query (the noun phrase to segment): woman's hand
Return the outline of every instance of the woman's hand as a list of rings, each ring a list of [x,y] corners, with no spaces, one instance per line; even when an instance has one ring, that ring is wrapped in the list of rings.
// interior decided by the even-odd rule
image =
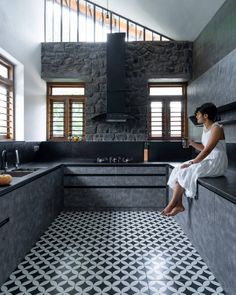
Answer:
[[[190,164],[192,163],[185,163],[180,166],[181,169],[186,168],[187,168],[192,165]]]
[[[191,139],[190,138],[188,144],[189,142],[189,146],[193,146],[195,142]]]

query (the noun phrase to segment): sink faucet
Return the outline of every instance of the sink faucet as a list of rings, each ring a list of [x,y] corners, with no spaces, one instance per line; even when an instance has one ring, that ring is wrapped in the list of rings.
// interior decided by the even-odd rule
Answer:
[[[7,151],[4,149],[2,152],[1,156],[2,158],[2,168],[5,172],[8,168],[7,157]]]
[[[15,150],[16,160],[15,165],[16,169],[18,169],[20,164],[19,155],[19,153],[17,149]]]

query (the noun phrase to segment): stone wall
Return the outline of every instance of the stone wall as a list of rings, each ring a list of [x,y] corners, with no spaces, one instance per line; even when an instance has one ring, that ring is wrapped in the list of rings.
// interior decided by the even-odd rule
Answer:
[[[48,81],[78,81],[85,82],[86,88],[86,141],[138,141],[147,140],[148,136],[148,129],[147,125],[148,117],[148,80],[155,79],[165,78],[169,80],[176,79],[179,81],[187,81],[191,78],[192,66],[192,42],[131,42],[126,44],[126,85],[127,93],[126,100],[127,112],[137,117],[137,120],[131,120],[125,123],[107,123],[103,121],[96,121],[91,119],[96,115],[106,112],[106,43],[42,43],[42,78]]]

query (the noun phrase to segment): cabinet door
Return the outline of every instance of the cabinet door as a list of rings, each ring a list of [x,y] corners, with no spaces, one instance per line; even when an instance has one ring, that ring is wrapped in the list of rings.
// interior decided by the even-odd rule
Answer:
[[[54,210],[55,202],[59,202],[61,207],[63,203],[63,192],[62,179],[58,182],[58,170],[57,170],[38,178],[31,182],[1,197],[0,200],[5,200],[7,204],[8,215],[10,219],[9,223],[4,228],[4,234],[1,233],[1,238],[5,238],[6,242],[3,243],[3,252],[6,257],[1,257],[0,266],[3,261],[8,261],[8,270],[4,273],[0,273],[0,282],[5,281],[10,273],[14,270],[40,236],[47,228],[59,210]],[[60,201],[55,201],[55,199],[59,199]]]
[[[236,231],[235,227],[236,223],[236,205],[233,203],[216,194],[215,195],[215,228],[216,240],[215,244],[216,250],[216,254],[214,266],[212,269],[213,272],[222,285],[227,294],[235,294],[236,286],[235,273],[236,275]]]
[[[9,231],[11,219],[10,220],[9,206],[9,202],[4,196],[0,198],[0,286],[2,285],[7,278],[9,273],[12,271],[12,254],[14,254],[12,250],[11,249],[11,240],[10,231]]]
[[[204,187],[198,184],[198,198],[193,200],[193,205],[190,209],[190,214],[189,218],[191,219],[192,229],[192,236],[193,242],[196,248],[209,267],[212,268],[215,262],[214,260],[215,254],[215,246],[216,240],[215,242],[214,219],[214,212],[215,194]]]

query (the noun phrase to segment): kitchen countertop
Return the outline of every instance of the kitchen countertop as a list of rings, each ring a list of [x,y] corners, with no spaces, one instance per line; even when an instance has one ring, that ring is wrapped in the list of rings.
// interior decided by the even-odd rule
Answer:
[[[126,166],[130,167],[135,166],[148,166],[165,165],[167,164],[174,168],[181,163],[179,162],[154,162],[120,163],[97,163],[90,159],[67,158],[63,158],[58,160],[41,162],[34,162],[23,164],[22,163],[21,168],[42,168],[25,176],[21,177],[13,177],[13,182],[9,185],[0,187],[0,196],[5,194],[22,186],[38,178],[39,177],[47,174],[63,165],[67,165],[96,166]],[[199,178],[198,182],[203,186],[230,201],[236,204],[236,171],[232,170],[228,170],[225,176],[210,178]]]
[[[236,204],[236,171],[234,170],[230,170],[228,169],[224,176],[216,177],[203,177],[198,179],[198,183],[212,191],[226,199]],[[167,163],[173,168],[180,164],[181,163]]]

